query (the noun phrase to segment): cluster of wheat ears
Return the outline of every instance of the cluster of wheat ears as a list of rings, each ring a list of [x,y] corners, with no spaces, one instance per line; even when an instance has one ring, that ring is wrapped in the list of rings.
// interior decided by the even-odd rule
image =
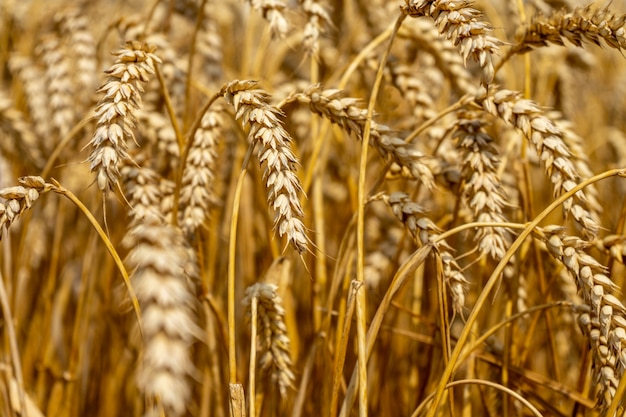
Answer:
[[[136,0],[122,1],[0,0],[0,416],[45,416],[225,416],[623,416],[626,405],[626,298],[626,118],[626,1],[589,3],[575,0]]]

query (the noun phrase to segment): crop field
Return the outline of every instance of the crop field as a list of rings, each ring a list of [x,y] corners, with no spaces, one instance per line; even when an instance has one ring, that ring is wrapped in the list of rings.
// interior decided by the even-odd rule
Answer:
[[[0,415],[10,417],[250,417],[265,416],[320,417],[625,416],[626,407],[626,1],[528,0],[0,0]]]

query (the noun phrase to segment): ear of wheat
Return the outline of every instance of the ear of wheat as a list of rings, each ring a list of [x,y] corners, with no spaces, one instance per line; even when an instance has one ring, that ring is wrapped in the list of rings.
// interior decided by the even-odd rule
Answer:
[[[134,130],[136,122],[136,113],[141,104],[142,84],[148,81],[150,75],[154,73],[154,64],[160,61],[158,57],[153,54],[154,49],[148,45],[137,42],[129,42],[116,53],[117,57],[116,63],[107,71],[109,78],[98,90],[104,94],[96,109],[97,126],[92,139],[88,144],[93,148],[88,159],[90,163],[90,170],[97,173],[97,184],[100,190],[104,192],[115,187],[118,183],[120,163],[128,158],[128,140],[134,141]]]
[[[300,253],[307,251],[309,242],[302,219],[304,212],[300,203],[298,194],[302,192],[302,187],[299,179],[295,172],[299,162],[291,148],[291,138],[282,126],[279,120],[280,111],[267,103],[267,93],[257,88],[256,82],[250,81],[233,81],[223,88],[225,98],[235,109],[235,117],[245,125],[250,125],[249,138],[252,143],[258,142],[261,146],[258,152],[259,162],[267,164],[263,175],[267,191],[268,204],[276,213],[274,225],[280,236],[286,236],[290,245]]]
[[[246,314],[250,319],[250,308],[254,298],[258,303],[258,329],[260,352],[260,363],[262,368],[270,373],[272,381],[278,385],[281,396],[286,396],[288,388],[293,388],[295,376],[292,370],[292,364],[290,354],[290,344],[284,321],[284,310],[281,305],[282,301],[277,292],[277,288],[275,284],[258,283],[246,288],[246,296],[242,302],[246,309]]]
[[[470,57],[479,64],[482,69],[481,82],[486,85],[493,81],[495,74],[493,62],[493,56],[498,50],[502,42],[490,34],[492,30],[491,25],[481,20],[481,13],[470,6],[471,2],[465,1],[443,0],[406,0],[406,5],[403,6],[403,12],[412,17],[428,16],[433,19],[441,34],[451,40],[459,49],[465,61]]]

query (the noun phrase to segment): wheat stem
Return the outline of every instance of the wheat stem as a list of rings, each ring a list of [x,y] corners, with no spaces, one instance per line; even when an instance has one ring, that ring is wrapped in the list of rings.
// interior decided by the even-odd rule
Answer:
[[[245,156],[242,168],[237,181],[233,203],[230,226],[228,269],[227,277],[228,281],[228,330],[229,372],[229,384],[237,384],[236,340],[236,311],[235,304],[236,277],[235,273],[237,241],[237,232],[239,212],[244,181],[247,173],[247,166],[255,146],[255,142],[252,142],[249,147]]]
[[[396,35],[406,15],[401,13],[396,21],[386,49],[380,61],[374,84],[372,88],[368,105],[361,146],[357,195],[358,208],[356,229],[357,233],[357,282],[364,283],[364,260],[365,256],[364,233],[365,229],[364,225],[366,200],[365,189],[365,181],[367,169],[367,158],[373,113],[382,79],[387,58]],[[367,364],[366,341],[366,294],[362,287],[357,293],[356,300],[356,314],[359,378],[359,417],[367,417],[368,413],[367,406],[368,402],[367,395]]]
[[[249,367],[249,372],[248,376],[249,380],[249,390],[248,394],[249,402],[249,416],[256,416],[255,408],[256,400],[256,375],[257,361],[256,357],[257,347],[257,331],[258,309],[258,303],[259,301],[257,296],[252,296],[250,303],[250,311],[251,319],[250,317],[251,329]]]
[[[15,328],[15,323],[12,314],[9,300],[5,285],[5,281],[1,272],[0,274],[0,304],[5,323],[7,330],[7,335],[9,344],[11,359],[18,391],[21,410],[25,413],[25,417],[27,417],[26,396],[24,389],[23,375],[21,365],[21,361]]]
[[[517,392],[503,385],[489,381],[472,379],[465,379],[447,383],[443,390],[447,390],[455,386],[467,384],[483,385],[498,389],[516,399],[529,409],[532,413],[534,415],[538,417],[545,417],[542,413],[525,398]],[[434,394],[430,394],[411,415],[411,417],[417,417],[421,414],[423,410],[435,396]]]

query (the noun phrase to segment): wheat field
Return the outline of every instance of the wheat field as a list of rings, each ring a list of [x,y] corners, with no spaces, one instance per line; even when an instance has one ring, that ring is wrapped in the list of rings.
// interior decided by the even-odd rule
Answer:
[[[626,366],[626,97],[626,1],[557,0],[126,0],[0,0],[0,415],[37,417],[378,416],[625,416]]]

